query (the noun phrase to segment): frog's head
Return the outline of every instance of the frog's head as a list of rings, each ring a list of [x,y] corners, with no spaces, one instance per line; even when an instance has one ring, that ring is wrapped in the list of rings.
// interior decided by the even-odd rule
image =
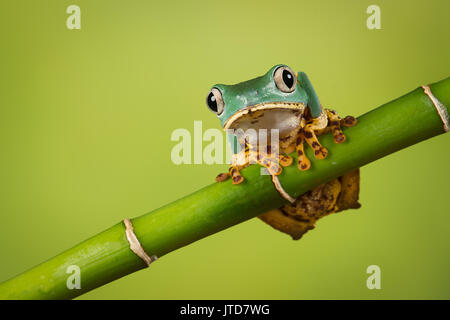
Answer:
[[[213,86],[207,97],[207,107],[216,114],[221,122],[223,129],[280,129],[280,137],[290,132],[298,126],[305,108],[313,102],[318,102],[317,96],[304,73],[295,73],[287,65],[276,65],[265,74],[257,78],[233,85],[218,84]],[[313,117],[317,117],[317,112],[314,113]],[[304,78],[306,83],[302,83]]]

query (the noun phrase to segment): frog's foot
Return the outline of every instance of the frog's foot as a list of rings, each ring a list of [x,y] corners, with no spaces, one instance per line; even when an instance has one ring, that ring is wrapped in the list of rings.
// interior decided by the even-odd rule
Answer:
[[[282,166],[288,166],[292,164],[293,158],[289,156],[281,154],[277,157],[273,154],[261,152],[259,153],[250,153],[250,157],[251,161],[255,161],[266,169],[271,176],[272,183],[279,194],[285,199],[292,203],[296,200],[292,197],[284,190],[278,178],[282,171]]]
[[[235,184],[239,184],[243,182],[244,181],[244,177],[241,175],[239,170],[238,167],[234,166],[231,166],[229,169],[229,173],[232,179],[232,183]]]
[[[303,134],[306,141],[314,151],[314,156],[318,159],[320,160],[325,158],[328,154],[328,150],[320,144],[320,143],[315,133],[314,127],[310,124],[309,124],[305,126]]]
[[[228,173],[221,173],[215,177],[217,182],[222,182],[226,180],[230,177],[232,178],[232,184],[239,184],[244,181],[244,177],[241,175],[240,170],[252,163],[257,163],[262,166],[266,168],[270,175],[273,177],[281,174],[282,170],[282,166],[289,166],[293,161],[292,157],[285,155],[279,154],[278,158],[275,158],[274,155],[266,152],[258,152],[256,148],[250,149],[249,146],[246,146],[244,155],[245,159],[244,163],[238,162],[233,161],[233,163],[230,167]]]
[[[217,183],[218,182],[222,182],[226,180],[230,177],[230,175],[227,171],[227,173],[221,173],[217,175],[215,179]]]
[[[303,128],[300,133],[303,133],[304,140],[307,142],[314,151],[314,154],[317,159],[323,159],[327,156],[328,152],[326,148],[322,146],[317,138],[316,133],[320,133],[324,129],[326,128],[328,123],[328,119],[326,111],[324,110],[319,117],[310,119],[306,121],[306,125]]]
[[[346,116],[345,118],[341,120],[341,125],[345,126],[346,127],[351,127],[357,124],[357,119],[352,116]]]
[[[354,117],[348,116],[342,119],[339,116],[334,110],[329,109],[325,109],[323,113],[317,118],[313,119],[309,118],[302,130],[299,131],[296,141],[295,146],[298,158],[298,168],[303,171],[307,170],[311,167],[311,162],[307,157],[304,150],[304,142],[306,141],[314,151],[314,154],[317,159],[324,159],[328,154],[328,150],[320,144],[317,135],[321,135],[331,131],[333,134],[335,143],[343,143],[346,138],[342,131],[341,126],[350,127],[356,125],[357,121]]]
[[[303,171],[307,170],[310,168],[311,164],[310,160],[305,156],[303,141],[304,143],[304,135],[302,131],[297,138],[296,143],[296,148],[298,159],[298,168]]]
[[[226,180],[230,177],[232,178],[232,183],[235,184],[239,184],[243,182],[244,181],[244,177],[240,174],[240,171],[238,166],[231,165],[229,169],[229,172],[225,173],[221,173],[215,177],[217,182],[222,182]]]
[[[266,168],[270,175],[275,176],[280,175],[282,171],[279,160],[273,157],[269,154],[269,155],[262,153],[257,153],[259,154],[253,156],[253,161],[254,159],[257,163]]]
[[[279,164],[280,162],[281,166],[286,167],[291,165],[293,161],[293,158],[290,156],[282,154],[280,154],[279,157]]]
[[[343,119],[341,119],[337,113],[333,110],[329,109],[326,109],[328,120],[328,126],[331,131],[332,131],[334,138],[335,143],[339,144],[344,142],[346,138],[341,129],[341,125],[343,126],[350,127],[356,125],[357,121],[354,117],[350,116],[348,116]]]

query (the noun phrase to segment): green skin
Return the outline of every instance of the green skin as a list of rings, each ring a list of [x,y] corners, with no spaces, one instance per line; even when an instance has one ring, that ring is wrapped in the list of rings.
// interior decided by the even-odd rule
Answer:
[[[221,92],[224,104],[224,108],[222,113],[217,116],[221,122],[223,128],[226,122],[234,115],[240,111],[253,106],[266,103],[296,103],[303,104],[308,107],[313,118],[319,117],[323,110],[316,93],[312,85],[307,76],[304,72],[298,72],[298,76],[295,88],[292,92],[288,93],[281,91],[277,86],[274,79],[274,73],[280,67],[288,67],[285,65],[280,64],[274,66],[264,75],[250,80],[233,85],[229,85],[217,84],[212,86]],[[234,153],[238,153],[235,142],[235,136],[229,136],[231,147]]]
[[[273,66],[265,75],[250,80],[233,85],[229,85],[217,84],[213,86],[221,91],[225,105],[223,113],[218,117],[222,125],[235,113],[250,106],[263,103],[278,102],[284,102],[303,103],[309,106],[313,117],[317,117],[321,114],[322,110],[319,100],[307,76],[304,72],[298,72],[298,79],[296,89],[290,93],[283,92],[278,89],[273,78],[275,70],[286,65],[280,65]]]

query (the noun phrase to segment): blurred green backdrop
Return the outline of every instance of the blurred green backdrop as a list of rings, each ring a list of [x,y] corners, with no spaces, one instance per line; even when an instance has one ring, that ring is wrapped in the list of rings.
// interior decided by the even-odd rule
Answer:
[[[0,281],[6,280],[127,217],[137,216],[190,193],[210,183],[227,165],[174,165],[170,158],[172,131],[177,128],[193,129],[193,120],[203,120],[203,128],[219,128],[219,121],[205,108],[205,97],[212,84],[239,82],[264,73],[275,63],[284,63],[308,73],[324,105],[333,107],[343,114],[360,115],[423,84],[437,81],[449,75],[449,1],[441,1],[220,1],[20,1],[4,0],[0,6],[1,59],[0,88]],[[297,242],[254,219],[169,254],[148,268],[84,295],[82,299],[216,299],[395,298],[450,298],[450,203],[448,199],[450,136],[443,135],[392,155],[362,169],[361,209],[337,214],[320,221],[316,229]],[[81,6],[82,30],[68,30],[66,9],[71,3]],[[381,7],[381,30],[368,30],[366,8],[373,3]],[[381,290],[368,290],[366,268],[373,263],[381,267]]]

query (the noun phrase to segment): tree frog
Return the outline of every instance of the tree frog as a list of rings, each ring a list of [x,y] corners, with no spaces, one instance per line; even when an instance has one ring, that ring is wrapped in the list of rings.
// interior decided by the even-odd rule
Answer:
[[[277,177],[282,171],[282,167],[291,165],[294,159],[287,154],[297,151],[297,168],[302,171],[310,169],[311,163],[304,151],[304,141],[312,148],[317,159],[324,159],[329,152],[319,141],[317,136],[332,131],[335,143],[342,143],[346,140],[340,126],[354,126],[357,120],[349,115],[342,120],[335,111],[323,108],[310,81],[304,72],[295,72],[286,65],[280,64],[274,66],[265,75],[233,85],[215,84],[207,95],[207,107],[217,115],[223,128],[227,132],[233,156],[229,171],[218,175],[216,181],[221,182],[231,177],[233,184],[240,184],[245,180],[239,171],[250,164],[257,163],[266,168],[277,190],[290,204],[260,216],[262,220],[270,224],[275,228],[290,234],[295,239],[311,228],[316,220],[326,214],[337,211],[345,207],[359,207],[357,201],[359,189],[359,170],[319,187],[295,199],[283,189]],[[305,203],[316,201],[317,207],[323,210],[315,210],[313,216],[304,210]],[[338,207],[339,196],[344,193],[352,195]],[[352,182],[343,187],[341,182],[343,178]],[[333,198],[332,203],[324,203],[324,198]]]

